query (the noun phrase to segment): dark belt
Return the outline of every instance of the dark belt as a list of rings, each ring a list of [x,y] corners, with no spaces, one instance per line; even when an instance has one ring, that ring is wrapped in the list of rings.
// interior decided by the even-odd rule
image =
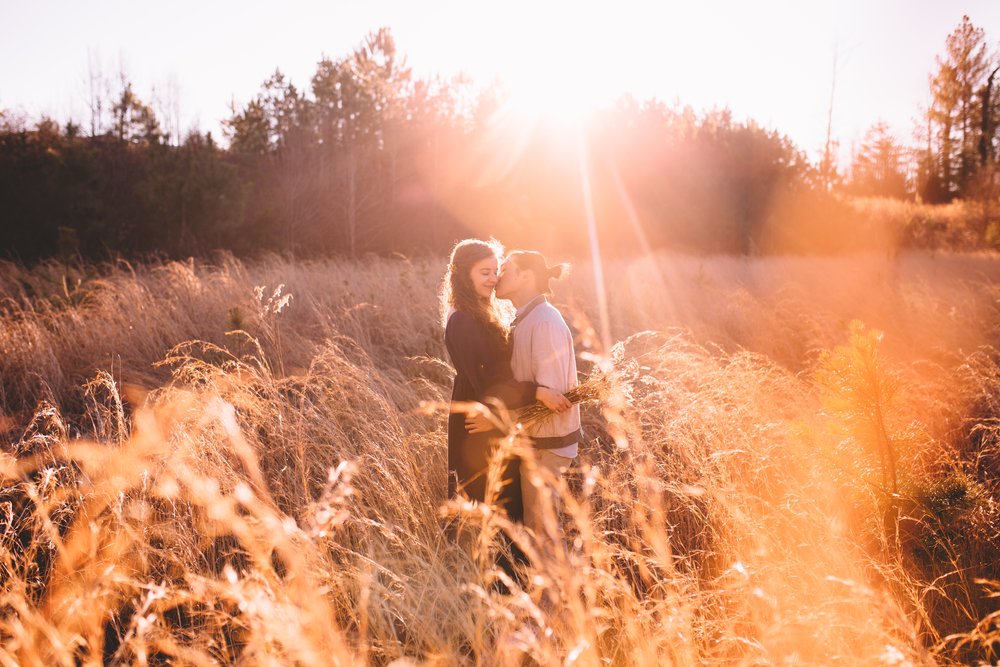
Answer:
[[[531,440],[536,449],[546,450],[559,448],[579,442],[582,438],[582,430],[578,428],[574,431],[568,434],[562,436],[544,437],[532,437]]]

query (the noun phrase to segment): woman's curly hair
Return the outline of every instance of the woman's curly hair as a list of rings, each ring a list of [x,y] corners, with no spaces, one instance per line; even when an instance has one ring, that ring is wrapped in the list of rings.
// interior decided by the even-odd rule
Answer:
[[[508,331],[504,324],[494,296],[483,298],[476,293],[471,277],[471,269],[477,263],[490,257],[495,257],[498,261],[503,254],[503,246],[496,240],[465,239],[457,243],[452,250],[448,267],[442,282],[440,298],[442,325],[447,327],[447,321],[452,311],[462,311],[471,315],[485,326],[486,330],[501,344],[506,344]]]

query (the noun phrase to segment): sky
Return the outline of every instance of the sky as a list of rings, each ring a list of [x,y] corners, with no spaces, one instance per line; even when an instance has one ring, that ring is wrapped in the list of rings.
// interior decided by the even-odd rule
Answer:
[[[350,52],[368,32],[387,25],[416,75],[465,73],[483,84],[498,75],[516,89],[534,92],[538,99],[560,97],[565,107],[603,103],[622,93],[690,105],[697,110],[728,107],[739,120],[751,119],[787,135],[815,161],[824,147],[832,92],[832,136],[839,142],[842,162],[876,120],[885,120],[901,142],[911,143],[917,116],[928,99],[928,79],[948,35],[967,13],[994,47],[1000,45],[1000,0],[864,0],[644,2],[617,0],[613,2],[503,1],[328,0],[323,2],[240,0],[177,0],[167,3],[108,0],[0,0],[0,107],[36,119],[43,114],[86,124],[87,74],[98,71],[114,79],[124,70],[139,96],[186,130],[211,131],[218,139],[232,103],[243,106],[277,67],[300,88],[306,88],[321,56],[337,58]]]

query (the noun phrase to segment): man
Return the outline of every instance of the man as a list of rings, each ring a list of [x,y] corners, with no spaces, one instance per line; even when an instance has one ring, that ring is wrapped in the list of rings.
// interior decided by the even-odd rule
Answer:
[[[495,291],[498,298],[509,300],[518,311],[511,328],[512,355],[511,362],[514,380],[534,383],[563,394],[577,385],[577,372],[572,333],[558,310],[547,301],[546,294],[550,294],[549,281],[564,274],[565,264],[549,267],[541,254],[533,251],[515,251],[503,262]],[[581,435],[579,407],[562,398],[553,408],[557,413],[528,426],[526,430],[534,447],[535,465],[548,471],[557,481],[577,455]],[[521,489],[524,508],[524,524],[540,536],[544,531],[544,504],[541,486],[532,483],[529,465],[521,463]],[[466,426],[472,432],[491,428],[486,420],[470,418]],[[559,496],[552,494],[554,508]]]

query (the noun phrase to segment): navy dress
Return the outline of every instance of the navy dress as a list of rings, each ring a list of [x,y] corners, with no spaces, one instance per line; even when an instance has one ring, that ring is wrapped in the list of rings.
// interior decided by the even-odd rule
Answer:
[[[509,407],[519,407],[533,402],[537,384],[514,381],[510,364],[510,348],[490,335],[485,325],[466,312],[456,310],[448,319],[445,334],[445,343],[456,373],[451,401],[477,401],[485,403],[488,396],[498,398]],[[465,428],[465,413],[454,413],[449,415],[448,432],[448,495],[453,498],[460,490],[470,498],[481,502],[485,498],[488,462],[500,433],[496,430],[486,433],[469,434]],[[519,521],[523,519],[518,458],[511,458],[506,463],[501,477],[502,485],[497,501],[512,520]]]

